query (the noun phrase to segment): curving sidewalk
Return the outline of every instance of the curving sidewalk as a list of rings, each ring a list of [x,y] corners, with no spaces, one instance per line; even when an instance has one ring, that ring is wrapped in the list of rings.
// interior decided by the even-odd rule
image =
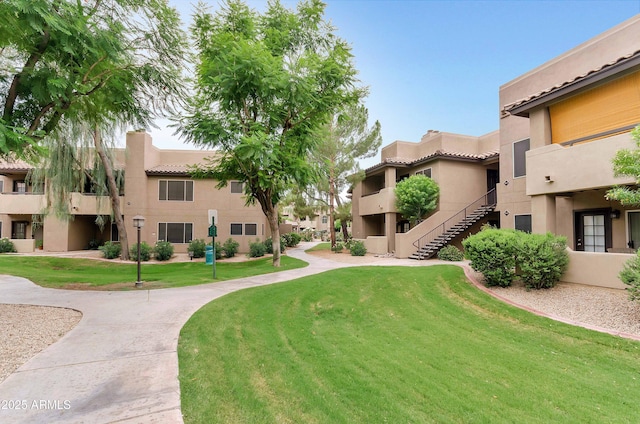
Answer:
[[[311,246],[304,244],[301,248],[288,250],[288,255],[308,261],[310,265],[304,268],[216,283],[181,288],[119,292],[97,291],[73,291],[42,288],[25,279],[11,276],[0,276],[0,302],[5,303],[53,306],[75,309],[84,313],[80,323],[58,341],[31,359],[0,384],[0,423],[182,423],[178,374],[177,344],[180,330],[193,313],[210,301],[231,292],[246,288],[276,283],[352,265],[339,263],[305,254],[303,250]]]

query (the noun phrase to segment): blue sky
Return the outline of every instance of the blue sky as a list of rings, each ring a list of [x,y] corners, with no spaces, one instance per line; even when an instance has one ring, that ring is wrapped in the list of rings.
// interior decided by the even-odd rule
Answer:
[[[428,129],[478,136],[498,129],[498,90],[500,86],[635,15],[640,13],[640,1],[524,1],[326,0],[326,16],[337,28],[337,33],[351,45],[361,82],[369,87],[370,94],[366,101],[371,121],[378,119],[382,125],[383,146],[398,140],[418,141]],[[155,145],[162,148],[190,148],[164,127],[159,130],[150,129]],[[187,26],[193,11],[192,1],[170,0],[171,4],[178,8]],[[247,2],[252,8],[263,10],[267,1],[252,0]],[[379,162],[379,155],[361,164],[367,167]],[[220,2],[209,0],[214,10]],[[286,5],[295,6],[295,2],[283,1]]]

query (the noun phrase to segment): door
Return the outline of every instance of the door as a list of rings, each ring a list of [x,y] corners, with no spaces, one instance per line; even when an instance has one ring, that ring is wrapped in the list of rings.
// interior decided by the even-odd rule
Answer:
[[[605,210],[596,210],[592,211],[576,212],[576,222],[575,234],[575,250],[579,251],[598,252],[606,252],[611,246],[611,220],[609,212]]]
[[[640,211],[628,212],[628,247],[631,248],[636,249],[640,247]]]
[[[487,192],[496,189],[497,185],[499,181],[499,170],[487,169]],[[497,203],[496,191],[493,191],[489,196],[487,200],[488,204],[493,204]]]

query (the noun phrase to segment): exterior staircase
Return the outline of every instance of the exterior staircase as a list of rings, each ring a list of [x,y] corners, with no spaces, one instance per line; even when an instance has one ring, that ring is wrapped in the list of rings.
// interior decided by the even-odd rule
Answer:
[[[497,201],[495,189],[492,189],[484,195],[421,237],[412,244],[418,249],[414,254],[410,255],[409,258],[419,260],[428,259],[432,257],[442,248],[473,225],[495,210]]]

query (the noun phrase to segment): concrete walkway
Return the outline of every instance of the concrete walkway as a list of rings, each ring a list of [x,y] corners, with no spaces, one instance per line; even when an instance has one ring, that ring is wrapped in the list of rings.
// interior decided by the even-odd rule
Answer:
[[[193,313],[210,301],[233,291],[290,280],[338,268],[353,266],[305,254],[303,249],[310,248],[310,244],[302,244],[300,248],[288,250],[288,255],[307,261],[311,265],[303,268],[230,281],[181,288],[120,292],[110,291],[76,291],[42,288],[23,278],[0,275],[0,303],[55,306],[75,309],[84,313],[80,323],[58,341],[31,359],[0,384],[0,423],[182,423],[178,374],[177,344],[180,330]],[[400,261],[391,259],[383,264],[400,265]]]

